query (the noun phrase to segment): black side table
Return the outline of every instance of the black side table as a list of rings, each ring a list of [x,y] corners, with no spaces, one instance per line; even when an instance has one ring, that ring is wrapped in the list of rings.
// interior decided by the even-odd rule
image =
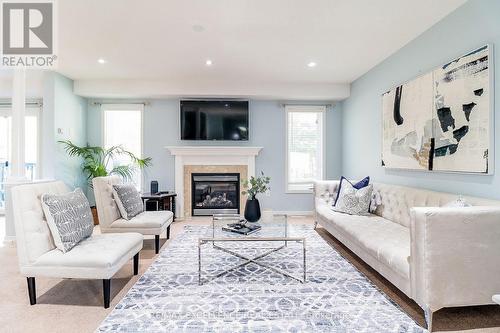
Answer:
[[[165,192],[161,192],[153,194],[149,193],[142,193],[141,198],[147,210],[152,210],[148,207],[151,207],[150,203],[155,205],[156,210],[169,210],[173,212],[173,221],[175,221],[175,217],[176,199],[177,194],[174,192],[169,191]]]

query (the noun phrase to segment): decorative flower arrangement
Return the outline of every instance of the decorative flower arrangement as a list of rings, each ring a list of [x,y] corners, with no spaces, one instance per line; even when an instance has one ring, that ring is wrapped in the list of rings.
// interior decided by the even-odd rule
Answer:
[[[266,192],[270,190],[269,184],[270,182],[270,177],[264,175],[264,174],[261,170],[261,176],[257,177],[251,176],[249,180],[243,180],[242,184],[245,189],[242,192],[243,195],[248,195],[249,200],[254,200],[257,194]]]

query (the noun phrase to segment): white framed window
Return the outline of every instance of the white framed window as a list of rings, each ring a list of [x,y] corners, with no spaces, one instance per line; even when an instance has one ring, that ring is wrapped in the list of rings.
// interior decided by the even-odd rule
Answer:
[[[107,149],[114,146],[121,145],[125,150],[129,151],[139,158],[142,158],[143,148],[143,116],[144,106],[141,104],[104,104],[101,106],[103,119],[103,146]],[[109,161],[108,170],[116,166],[130,164],[131,162],[130,158],[124,155],[115,157],[110,163]],[[141,170],[137,169],[132,180],[132,181],[140,191],[142,187],[142,174]]]
[[[25,162],[26,178],[32,180],[40,178],[40,171],[41,167],[39,162],[40,160],[40,127],[39,114],[41,110],[40,107],[27,106],[25,112],[25,146],[24,150],[25,154]],[[8,166],[11,159],[11,148],[12,123],[11,125],[12,112],[12,108],[0,109],[0,168],[4,168],[3,172],[0,170],[0,179],[2,176],[6,177],[9,173]]]
[[[312,180],[320,180],[324,178],[324,130],[326,107],[315,105],[308,106],[300,105],[285,105],[286,121],[286,193],[312,193]]]
[[[32,180],[40,178],[41,171],[40,158],[40,126],[39,115],[41,111],[40,107],[27,106],[25,113],[25,175],[28,180]],[[12,155],[12,110],[10,106],[0,108],[0,215],[4,215],[5,203],[5,183],[11,172],[10,167]]]

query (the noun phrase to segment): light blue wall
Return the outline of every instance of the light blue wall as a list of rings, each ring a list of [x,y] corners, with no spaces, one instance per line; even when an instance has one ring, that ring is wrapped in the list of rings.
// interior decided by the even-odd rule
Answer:
[[[165,146],[187,145],[228,145],[259,146],[264,147],[256,159],[256,172],[262,171],[271,178],[271,197],[261,197],[263,208],[271,208],[276,211],[310,211],[312,207],[312,196],[305,194],[285,194],[285,116],[284,109],[278,101],[269,101],[251,100],[249,104],[250,124],[250,140],[246,142],[206,142],[180,141],[179,108],[179,100],[173,99],[156,99],[149,101],[145,107],[144,118],[144,155],[153,158],[153,166],[146,170],[145,189],[148,189],[150,180],[158,180],[161,189],[174,189],[174,157],[170,155]],[[340,174],[341,126],[341,114],[338,108],[328,108],[327,119],[326,147],[327,151],[326,158],[327,174],[328,178],[338,178]],[[100,107],[89,101],[88,114],[88,126],[87,130],[88,140],[91,145],[102,145],[102,128]],[[122,100],[117,102],[126,103],[128,100]]]
[[[81,187],[86,190],[86,180],[81,171],[81,160],[77,158],[69,157],[64,150],[62,145],[56,142],[59,140],[69,140],[78,145],[85,145],[87,141],[87,100],[73,93],[73,80],[54,72],[47,72],[44,81],[44,97],[43,95],[44,106],[42,114],[42,177],[63,180],[70,188]],[[58,129],[61,129],[61,133],[58,133]]]
[[[454,174],[387,170],[380,167],[381,153],[381,94],[392,87],[413,78],[474,49],[489,43],[495,47],[493,60],[496,79],[500,77],[500,1],[492,0],[471,0],[458,9],[354,82],[351,87],[351,96],[342,103],[343,123],[342,170],[345,175],[356,179],[370,174],[374,181],[406,185],[456,193],[495,198],[500,198],[500,143],[495,145],[495,175],[488,176],[482,175]],[[495,130],[498,136],[500,125],[499,107],[500,103],[500,84],[496,84],[494,95],[497,101],[495,109]]]
[[[54,107],[55,101],[54,97],[55,91],[55,83],[54,83],[56,74],[52,72],[45,72],[43,80],[43,109],[41,115],[41,154],[40,152],[41,160],[41,178],[48,179],[56,179],[55,174],[55,158],[54,160],[56,146],[55,143],[55,111]]]

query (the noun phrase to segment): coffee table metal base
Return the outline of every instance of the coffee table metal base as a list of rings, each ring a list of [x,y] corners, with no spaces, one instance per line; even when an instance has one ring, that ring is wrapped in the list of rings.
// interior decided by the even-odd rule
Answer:
[[[222,239],[204,238],[199,239],[198,247],[199,275],[198,273],[199,285],[214,280],[250,263],[253,263],[282,275],[293,279],[303,283],[306,281],[306,251],[305,238],[294,238],[289,237],[285,238],[256,238],[234,239],[220,238]],[[286,248],[288,242],[298,242],[302,243],[303,261],[303,273],[302,277],[297,277],[283,270],[261,262],[257,261],[271,254]],[[213,247],[214,248],[244,260],[245,261],[228,269],[226,269],[215,275],[202,279],[201,269],[202,265],[201,252],[202,245],[207,243],[212,243]],[[284,244],[280,246],[260,254],[252,258],[243,255],[234,251],[215,244],[217,242],[227,242],[229,241],[233,242],[236,241],[253,241],[284,242]]]

